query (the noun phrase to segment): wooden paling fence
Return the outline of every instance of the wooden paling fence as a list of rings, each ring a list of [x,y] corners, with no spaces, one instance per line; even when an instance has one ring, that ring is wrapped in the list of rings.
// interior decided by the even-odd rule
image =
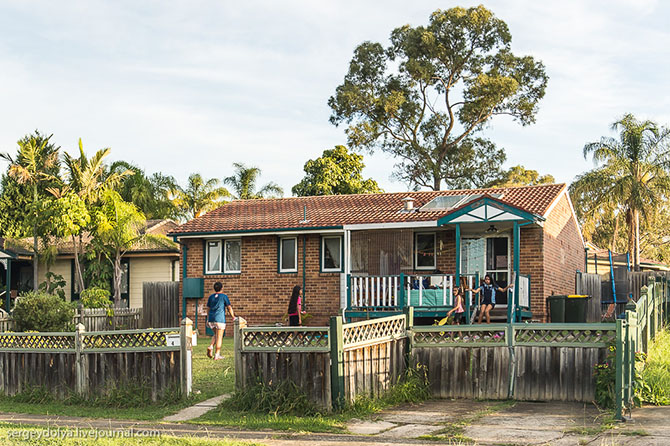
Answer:
[[[76,310],[73,320],[73,325],[80,323],[84,325],[86,331],[98,331],[128,329],[138,329],[142,327],[142,318],[143,310],[140,308],[113,308],[109,309],[97,308],[91,309],[85,307],[82,311]],[[15,323],[13,319],[10,315],[5,314],[0,317],[0,333],[15,331]]]
[[[493,324],[485,325],[446,327],[437,326],[413,327],[410,340],[413,360],[426,366],[432,394],[437,397],[450,398],[504,399],[554,401],[592,401],[594,396],[593,367],[605,358],[608,344],[614,341],[616,326],[612,324]]]
[[[617,335],[616,342],[616,417],[621,419],[626,411],[631,411],[634,404],[634,383],[637,357],[636,352],[642,352],[647,353],[650,344],[658,332],[669,324],[670,282],[667,274],[647,276],[648,284],[640,289],[638,302],[630,301],[626,306],[624,319],[617,319],[616,324]]]
[[[143,327],[148,328],[156,328],[173,327],[179,325],[179,282],[171,281],[165,282],[143,282]]]
[[[191,391],[191,322],[187,318],[180,327],[145,330],[125,330],[86,332],[83,325],[78,325],[77,331],[60,333],[0,333],[0,392],[5,395],[13,395],[37,387],[45,387],[58,399],[74,393],[84,397],[103,395],[113,389],[132,384],[146,388],[155,402],[167,394],[178,392],[185,398]]]
[[[425,367],[432,395],[437,397],[533,400],[592,401],[594,397],[593,368],[605,359],[608,345],[615,343],[616,324],[537,324],[533,323],[445,326],[414,326],[413,321],[413,308],[409,307],[406,314],[343,325],[341,317],[332,317],[330,327],[247,327],[237,322],[235,332],[235,350],[237,386],[242,389],[258,380],[267,384],[277,384],[285,380],[292,381],[305,392],[311,401],[323,408],[331,408],[362,395],[379,398],[397,382],[410,363]]]

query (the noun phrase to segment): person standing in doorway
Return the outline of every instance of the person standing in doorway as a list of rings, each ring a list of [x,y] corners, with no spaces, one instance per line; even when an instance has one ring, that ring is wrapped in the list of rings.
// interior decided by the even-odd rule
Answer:
[[[216,282],[213,286],[215,293],[209,296],[207,306],[209,310],[207,324],[214,332],[210,346],[207,349],[207,356],[216,360],[224,359],[220,354],[222,342],[225,332],[226,323],[225,314],[227,310],[234,322],[236,318],[228,297],[226,294],[221,293],[222,287],[222,282]],[[213,356],[214,347],[215,351]]]
[[[302,291],[300,286],[296,285],[293,289],[290,299],[288,309],[289,322],[289,326],[301,326],[302,302]]]
[[[495,306],[495,297],[496,291],[505,292],[509,289],[510,285],[504,288],[499,287],[493,280],[492,276],[490,274],[486,274],[484,278],[484,283],[479,288],[471,290],[475,294],[482,292],[481,307],[479,314],[478,321],[481,325],[483,316],[485,316],[487,324],[490,324],[490,312]]]

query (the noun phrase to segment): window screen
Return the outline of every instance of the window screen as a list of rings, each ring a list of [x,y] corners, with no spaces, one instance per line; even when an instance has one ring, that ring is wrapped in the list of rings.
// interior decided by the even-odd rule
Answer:
[[[225,272],[229,273],[232,272],[241,272],[241,240],[225,240]]]
[[[323,255],[322,264],[324,270],[332,270],[341,271],[341,237],[323,237],[323,247],[322,251]]]

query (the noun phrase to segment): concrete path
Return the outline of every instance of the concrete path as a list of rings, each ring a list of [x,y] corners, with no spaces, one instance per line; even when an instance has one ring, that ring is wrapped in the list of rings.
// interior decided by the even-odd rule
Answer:
[[[163,419],[164,421],[173,422],[188,421],[197,418],[214,409],[224,400],[230,398],[231,394],[224,394],[201,402],[189,407],[183,409],[175,414],[168,416]]]
[[[158,430],[164,435],[235,439],[251,441],[271,446],[310,445],[324,446],[437,444],[466,445],[499,446],[521,445],[544,446],[615,446],[670,445],[670,407],[647,407],[634,409],[632,420],[624,423],[615,423],[613,427],[603,426],[606,417],[590,404],[568,403],[502,402],[486,402],[455,400],[436,400],[417,405],[400,407],[386,410],[366,420],[355,420],[348,426],[352,434],[326,434],[292,433],[265,430],[261,431],[246,431],[207,425],[185,424],[169,422],[151,422],[0,413],[0,422],[43,426],[86,429],[145,429]]]

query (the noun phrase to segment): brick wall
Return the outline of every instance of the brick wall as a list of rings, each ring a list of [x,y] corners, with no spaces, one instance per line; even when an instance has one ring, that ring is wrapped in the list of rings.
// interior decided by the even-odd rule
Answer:
[[[530,275],[531,297],[531,310],[534,320],[544,320],[546,312],[545,303],[544,280],[545,280],[544,257],[543,253],[544,245],[543,228],[531,225],[520,229],[521,240],[520,247],[520,274]]]
[[[567,196],[563,194],[545,222],[544,229],[544,297],[554,294],[573,294],[575,290],[575,279],[576,271],[584,269],[584,248],[576,221],[571,211]]]
[[[228,295],[236,315],[244,317],[250,325],[273,325],[278,322],[287,323],[283,319],[287,312],[288,303],[292,288],[296,285],[303,286],[303,236],[298,236],[298,273],[277,273],[278,237],[270,235],[242,237],[241,254],[241,274],[217,275],[203,275],[204,261],[203,257],[204,243],[202,239],[189,239],[184,242],[188,245],[187,266],[187,277],[204,277],[205,298],[213,292],[213,284],[218,281],[222,282],[224,293]],[[329,316],[337,314],[339,310],[339,273],[321,273],[319,266],[319,253],[320,235],[307,235],[306,240],[306,276],[304,296],[305,308],[313,317],[308,325],[327,325]],[[195,321],[195,299],[187,299],[187,316]],[[198,333],[204,334],[206,317],[198,314]],[[201,299],[200,303],[206,306],[206,299]],[[232,333],[227,329],[227,336]]]

